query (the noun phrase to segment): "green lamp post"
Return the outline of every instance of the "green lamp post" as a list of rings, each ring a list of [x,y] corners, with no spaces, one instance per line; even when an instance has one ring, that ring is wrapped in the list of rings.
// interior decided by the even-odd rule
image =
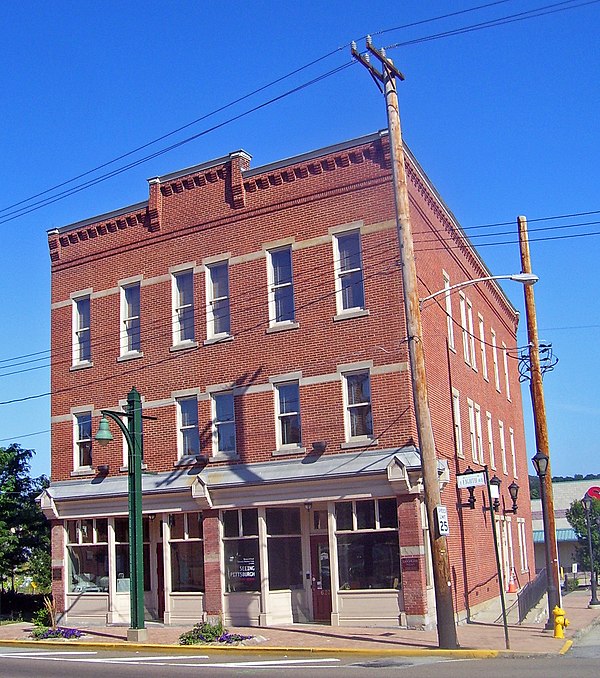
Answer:
[[[144,621],[143,556],[142,505],[142,459],[143,455],[142,440],[142,418],[155,418],[153,417],[142,417],[141,400],[140,394],[134,386],[128,394],[126,412],[116,412],[108,410],[101,410],[102,417],[95,439],[100,445],[107,445],[113,438],[107,417],[111,419],[118,425],[126,439],[128,448],[128,493],[130,580],[130,608],[131,612],[130,625],[127,635],[128,640],[135,642],[146,640],[147,636]],[[127,426],[122,420],[127,417]]]

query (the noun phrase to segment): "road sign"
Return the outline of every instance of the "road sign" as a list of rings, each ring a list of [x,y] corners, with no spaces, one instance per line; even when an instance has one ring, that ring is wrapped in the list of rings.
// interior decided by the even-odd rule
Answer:
[[[437,505],[435,509],[437,521],[438,532],[440,536],[449,536],[450,532],[449,528],[447,507],[442,505]]]
[[[486,484],[484,472],[472,472],[457,475],[457,487],[460,489],[471,487],[482,486]]]

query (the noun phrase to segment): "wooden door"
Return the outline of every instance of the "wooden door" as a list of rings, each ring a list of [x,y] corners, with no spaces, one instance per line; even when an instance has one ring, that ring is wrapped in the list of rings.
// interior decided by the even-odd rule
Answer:
[[[327,535],[313,535],[311,538],[311,574],[313,609],[313,617],[314,621],[323,621],[330,622],[331,618],[331,588],[329,544]]]

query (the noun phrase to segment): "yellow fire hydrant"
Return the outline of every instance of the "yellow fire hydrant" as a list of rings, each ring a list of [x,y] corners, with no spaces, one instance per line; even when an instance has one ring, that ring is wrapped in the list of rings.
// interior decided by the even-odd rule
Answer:
[[[568,627],[570,621],[566,618],[566,614],[565,610],[556,605],[553,610],[554,620],[554,638],[564,639],[564,628]]]

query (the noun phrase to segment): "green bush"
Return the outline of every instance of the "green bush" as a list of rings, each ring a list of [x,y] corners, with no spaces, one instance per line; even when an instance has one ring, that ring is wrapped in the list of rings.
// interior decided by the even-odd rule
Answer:
[[[195,624],[191,630],[180,635],[179,640],[179,644],[184,645],[189,645],[211,643],[221,643],[230,644],[251,638],[251,636],[245,636],[238,634],[229,633],[223,625],[222,621],[214,623],[207,622]]]
[[[44,607],[39,609],[32,614],[32,619],[33,624],[37,627],[51,627],[52,623],[51,615],[47,607]]]
[[[566,584],[566,588],[567,592],[572,592],[577,590],[580,584],[579,579],[575,578],[571,579],[567,579]]]

